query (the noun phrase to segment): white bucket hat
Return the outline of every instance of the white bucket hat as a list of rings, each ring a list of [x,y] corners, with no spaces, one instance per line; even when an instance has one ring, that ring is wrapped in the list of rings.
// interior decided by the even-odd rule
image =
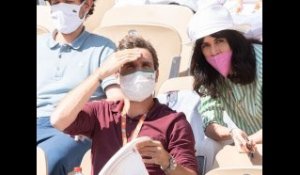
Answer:
[[[191,41],[190,43],[192,43],[196,41],[196,40],[225,29],[233,29],[244,33],[251,28],[250,27],[249,25],[234,25],[233,20],[228,10],[220,4],[211,4],[203,8],[199,9],[191,19],[188,25],[188,35]]]

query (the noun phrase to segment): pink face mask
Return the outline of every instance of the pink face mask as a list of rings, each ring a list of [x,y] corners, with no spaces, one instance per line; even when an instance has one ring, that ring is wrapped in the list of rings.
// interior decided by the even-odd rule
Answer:
[[[209,64],[213,67],[222,75],[226,78],[228,75],[231,68],[231,65],[232,51],[227,51],[229,52],[224,52],[215,56],[211,57],[210,57],[206,59]]]

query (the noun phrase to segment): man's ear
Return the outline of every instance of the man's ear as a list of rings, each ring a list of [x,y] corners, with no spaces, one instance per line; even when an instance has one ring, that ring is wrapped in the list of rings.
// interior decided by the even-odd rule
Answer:
[[[155,82],[157,82],[158,81],[159,71],[157,68],[156,73]]]
[[[84,0],[85,2],[85,4],[87,4],[89,9],[88,10],[91,8],[94,3],[94,1],[92,0]]]
[[[85,0],[83,1],[84,3],[83,7],[86,14],[90,13],[89,12],[89,11],[94,3],[94,1],[92,0]]]

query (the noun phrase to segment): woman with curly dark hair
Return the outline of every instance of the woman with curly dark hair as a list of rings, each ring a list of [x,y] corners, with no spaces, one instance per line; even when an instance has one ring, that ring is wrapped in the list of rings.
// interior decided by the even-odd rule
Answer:
[[[192,56],[191,69],[191,73],[194,78],[194,89],[201,97],[201,106],[198,107],[203,120],[205,134],[210,138],[218,142],[229,140],[233,141],[239,151],[250,153],[254,151],[256,144],[262,144],[262,45],[259,41],[248,39],[240,32],[234,26],[230,15],[226,9],[219,5],[211,5],[194,16],[189,25],[189,36],[195,43]],[[224,121],[223,113],[226,111],[228,115],[235,125],[234,127],[229,127]]]

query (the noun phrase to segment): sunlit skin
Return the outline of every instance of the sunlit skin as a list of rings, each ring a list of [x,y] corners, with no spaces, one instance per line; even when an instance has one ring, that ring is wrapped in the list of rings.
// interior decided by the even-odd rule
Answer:
[[[203,41],[203,45],[202,43],[201,48],[202,52],[207,60],[209,58],[211,57],[219,54],[225,52],[231,51],[231,49],[226,39],[224,38],[217,38],[209,36],[206,36]]]
[[[139,50],[141,55],[140,56],[136,61],[130,62],[127,63],[122,66],[120,70],[120,74],[122,75],[126,75],[132,73],[133,73],[136,71],[143,71],[154,72],[154,64],[152,56],[150,52],[146,49],[140,48]]]

